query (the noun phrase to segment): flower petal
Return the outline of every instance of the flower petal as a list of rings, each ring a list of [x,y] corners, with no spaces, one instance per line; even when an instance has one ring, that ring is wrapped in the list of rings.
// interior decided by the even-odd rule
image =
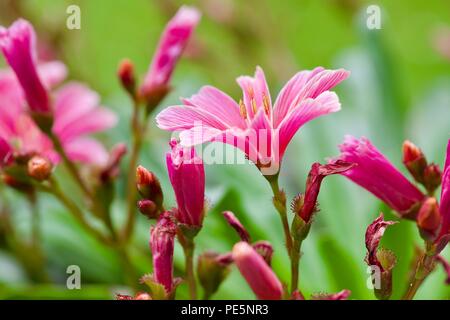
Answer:
[[[101,143],[94,139],[83,137],[64,143],[63,147],[71,160],[74,161],[90,164],[94,164],[100,166],[104,166],[108,161],[109,156],[107,151]]]

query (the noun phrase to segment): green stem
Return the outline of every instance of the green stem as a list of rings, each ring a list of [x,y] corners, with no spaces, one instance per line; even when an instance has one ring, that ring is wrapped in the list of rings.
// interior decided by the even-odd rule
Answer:
[[[299,274],[299,266],[301,254],[301,247],[302,241],[298,240],[299,239],[294,239],[293,244],[293,246],[291,254],[291,293],[292,293],[297,290],[298,290]]]
[[[88,187],[81,176],[81,175],[76,166],[68,157],[58,137],[54,136],[51,136],[52,140],[54,144],[56,150],[61,156],[69,172],[75,180],[80,188],[88,199],[92,201],[94,201],[92,194]]]
[[[290,229],[288,220],[287,215],[286,201],[284,193],[280,190],[278,182],[278,175],[274,178],[270,179],[266,177],[269,182],[273,192],[273,202],[276,209],[280,216],[283,227],[285,238],[286,246],[289,257],[291,256],[292,246],[293,248],[292,238],[290,234]]]
[[[129,164],[128,168],[127,185],[127,221],[124,229],[123,236],[123,240],[126,241],[131,237],[134,228],[136,213],[136,197],[137,195],[135,183],[135,175],[137,163],[139,155],[142,145],[142,140],[144,133],[146,130],[147,117],[145,117],[143,126],[139,123],[139,106],[137,101],[135,98],[134,103],[133,114],[132,116],[131,125],[133,140]]]
[[[185,274],[186,281],[188,285],[189,291],[189,295],[191,300],[196,300],[197,296],[196,283],[194,269],[194,261],[193,263],[195,245],[193,239],[188,237],[184,236],[182,232],[178,232],[178,238],[183,250],[185,258],[185,269],[186,276]]]
[[[420,287],[428,276],[433,270],[435,265],[434,263],[435,259],[435,255],[430,255],[425,252],[419,259],[413,276],[410,282],[406,292],[402,299],[405,300],[412,300]]]
[[[51,178],[49,182],[50,184],[48,187],[40,185],[39,189],[43,191],[47,192],[51,194],[61,202],[81,225],[96,238],[101,242],[105,244],[110,245],[112,240],[106,237],[96,229],[90,225],[86,219],[85,220],[84,214],[80,208],[70,199],[63,193],[58,184],[56,180]]]

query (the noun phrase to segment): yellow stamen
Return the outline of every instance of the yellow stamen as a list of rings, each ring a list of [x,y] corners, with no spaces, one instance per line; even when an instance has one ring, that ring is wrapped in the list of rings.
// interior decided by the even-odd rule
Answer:
[[[263,96],[263,101],[264,109],[266,114],[269,115],[270,109],[270,104],[269,99],[264,93]]]
[[[239,102],[240,113],[243,118],[246,119],[247,117],[246,107],[245,106],[242,100],[242,98]]]
[[[253,98],[251,99],[251,103],[253,114],[256,114],[257,110],[256,100]]]

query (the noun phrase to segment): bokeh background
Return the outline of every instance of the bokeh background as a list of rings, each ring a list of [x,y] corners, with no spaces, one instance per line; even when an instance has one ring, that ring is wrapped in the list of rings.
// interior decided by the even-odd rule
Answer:
[[[164,160],[169,134],[158,129],[153,116],[165,106],[178,103],[178,97],[193,95],[203,84],[212,84],[239,100],[241,94],[234,78],[242,74],[253,74],[256,64],[264,67],[273,97],[294,73],[301,69],[310,69],[320,65],[329,68],[344,67],[352,72],[351,77],[336,89],[342,101],[342,111],[307,124],[297,135],[289,147],[283,165],[280,182],[290,199],[304,189],[306,176],[311,164],[338,154],[337,146],[346,134],[369,137],[397,166],[401,167],[401,142],[408,138],[423,148],[429,160],[443,164],[445,148],[450,132],[450,2],[445,0],[398,0],[394,1],[330,0],[201,0],[197,1],[109,0],[0,0],[0,25],[8,25],[20,15],[31,21],[39,33],[41,56],[59,58],[68,64],[71,78],[86,82],[101,94],[103,103],[121,115],[118,127],[102,136],[107,145],[131,139],[128,128],[131,105],[116,78],[117,64],[123,57],[131,58],[141,76],[146,71],[162,28],[181,4],[193,4],[203,12],[203,18],[174,76],[174,89],[153,115],[140,162],[158,175],[164,188],[167,207],[175,202],[168,182]],[[0,185],[0,298],[112,299],[115,293],[128,291],[125,273],[114,251],[100,244],[83,230],[61,206],[49,197],[42,197],[40,203],[43,255],[42,260],[50,282],[36,280],[35,258],[27,256],[14,240],[30,237],[30,213],[26,201],[16,193]],[[351,299],[374,299],[373,292],[367,288],[364,235],[367,226],[382,210],[390,220],[395,218],[388,208],[370,194],[339,176],[331,176],[324,182],[319,199],[321,210],[303,247],[300,275],[300,286],[304,293],[333,292],[346,288],[352,291]],[[272,205],[270,188],[253,165],[208,165],[206,169],[210,210],[198,239],[198,252],[209,248],[226,253],[238,239],[219,213],[225,209],[234,211],[246,226],[255,240],[270,240],[275,248],[273,267],[282,280],[289,281],[289,268],[279,219]],[[403,221],[387,229],[381,245],[396,252],[399,261],[394,273],[394,298],[399,298],[403,292],[415,245],[422,245],[414,223]],[[130,258],[140,274],[152,272],[151,255],[148,245],[150,222],[139,215]],[[250,299],[254,296],[235,268],[214,298],[223,299]],[[444,285],[445,273],[438,267],[419,291],[417,297],[424,299],[450,299],[450,287]],[[67,290],[66,285],[66,267],[77,264],[81,268],[82,290]],[[75,3],[81,7],[81,30],[66,29],[66,7]],[[378,4],[382,11],[381,30],[369,30],[366,26],[368,4]],[[120,224],[125,215],[125,184],[120,182],[114,207],[115,223]],[[182,274],[183,261],[181,249],[176,247],[175,274]],[[178,298],[186,298],[186,288],[183,284],[178,291]],[[443,252],[450,259],[449,248]],[[75,201],[82,201],[74,192]]]

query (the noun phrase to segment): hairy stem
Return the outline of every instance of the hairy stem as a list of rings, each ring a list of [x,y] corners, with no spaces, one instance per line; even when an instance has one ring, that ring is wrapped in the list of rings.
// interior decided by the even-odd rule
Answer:
[[[424,281],[433,270],[435,266],[435,255],[430,255],[425,252],[418,260],[414,274],[410,282],[406,292],[404,296],[403,295],[403,300],[412,300],[420,287]]]

